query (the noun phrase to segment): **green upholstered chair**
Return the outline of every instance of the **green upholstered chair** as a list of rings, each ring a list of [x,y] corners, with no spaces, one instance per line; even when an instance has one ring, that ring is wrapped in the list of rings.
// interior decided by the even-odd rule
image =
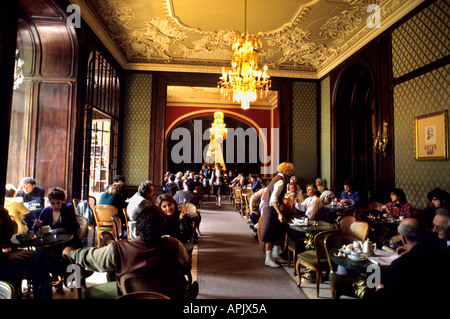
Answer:
[[[324,244],[325,238],[331,234],[337,232],[341,231],[336,229],[330,229],[332,230],[323,231],[316,234],[314,238],[314,250],[308,250],[297,255],[296,270],[298,278],[298,286],[301,287],[301,275],[300,268],[305,267],[316,272],[316,289],[317,297],[319,297],[320,284],[322,281],[322,271],[326,270],[329,271],[327,256]]]

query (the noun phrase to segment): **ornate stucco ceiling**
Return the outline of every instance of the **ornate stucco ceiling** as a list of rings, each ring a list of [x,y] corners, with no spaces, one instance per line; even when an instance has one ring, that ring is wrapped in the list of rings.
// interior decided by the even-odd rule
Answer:
[[[125,69],[138,70],[158,70],[215,73],[220,74],[222,67],[229,67],[232,54],[231,44],[236,32],[244,32],[245,12],[245,0],[71,0],[72,4],[80,5],[81,15]],[[421,3],[424,0],[247,0],[247,29],[250,34],[259,34],[263,44],[259,54],[259,65],[268,64],[270,75],[300,78],[320,78]],[[379,27],[373,27],[379,21]],[[381,19],[377,21],[377,14]]]

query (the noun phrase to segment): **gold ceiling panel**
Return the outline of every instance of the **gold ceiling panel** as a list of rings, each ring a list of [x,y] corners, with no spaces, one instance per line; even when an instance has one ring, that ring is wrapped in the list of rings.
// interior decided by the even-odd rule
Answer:
[[[125,69],[220,73],[222,67],[229,67],[232,54],[231,47],[232,40],[237,32],[243,32],[245,21],[244,0],[70,0],[80,6],[82,16]],[[248,0],[247,11],[247,28],[250,34],[259,34],[263,44],[259,54],[260,65],[268,64],[270,75],[303,78],[319,78],[328,72],[422,2],[422,0]],[[379,28],[373,26],[374,19],[379,14]]]

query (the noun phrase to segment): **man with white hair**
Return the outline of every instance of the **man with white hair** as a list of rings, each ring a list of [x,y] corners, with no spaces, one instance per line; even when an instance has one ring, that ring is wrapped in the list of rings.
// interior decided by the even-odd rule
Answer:
[[[436,210],[436,214],[433,220],[433,232],[437,234],[438,237],[437,248],[442,251],[450,261],[450,208],[446,207],[440,207]]]
[[[389,299],[419,299],[442,298],[441,291],[442,286],[448,288],[449,278],[447,271],[448,267],[441,253],[425,244],[425,234],[418,220],[414,218],[407,218],[399,224],[398,231],[402,241],[404,251],[400,257],[393,261],[386,274],[382,274],[382,284],[377,287],[377,297]]]

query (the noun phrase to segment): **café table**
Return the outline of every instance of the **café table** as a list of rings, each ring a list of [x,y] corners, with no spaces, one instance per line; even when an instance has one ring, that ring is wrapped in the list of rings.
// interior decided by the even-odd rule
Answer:
[[[288,235],[290,237],[296,237],[304,235],[306,237],[304,242],[306,250],[315,250],[314,241],[314,236],[319,232],[333,229],[336,227],[332,224],[328,223],[324,221],[309,221],[309,225],[301,225],[291,222],[288,223],[289,228],[290,232]],[[315,272],[314,272],[307,268],[301,278],[310,282],[315,282]],[[292,232],[295,232],[293,236]]]
[[[288,224],[290,230],[304,234],[306,238],[305,243],[305,247],[307,250],[311,250],[315,249],[314,244],[314,236],[318,233],[322,231],[334,229],[336,227],[332,224],[324,221],[310,221],[310,225],[302,225],[290,222]]]
[[[44,235],[41,237],[34,237],[27,239],[23,239],[19,240],[17,235],[11,239],[11,248],[16,249],[20,248],[41,247],[51,247],[55,246],[62,245],[72,239],[74,235],[72,234],[56,234],[50,233]]]
[[[380,267],[381,275],[382,277],[389,268],[390,264],[393,259],[399,257],[396,254],[382,250],[377,249],[374,253],[366,257],[359,260],[354,260],[349,257],[347,253],[345,256],[338,256],[339,248],[331,248],[328,255],[331,262],[337,265],[346,269],[349,273],[354,274],[359,274],[358,279],[354,282],[353,286],[355,290],[355,296],[362,296],[367,288],[367,278],[368,274],[367,270],[370,265],[376,264]]]

